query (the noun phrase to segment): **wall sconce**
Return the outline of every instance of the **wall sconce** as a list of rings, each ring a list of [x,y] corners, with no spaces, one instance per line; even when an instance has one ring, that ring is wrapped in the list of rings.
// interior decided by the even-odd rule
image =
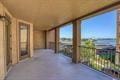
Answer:
[[[6,19],[6,17],[1,15],[0,16],[0,20],[5,21]]]
[[[8,21],[10,23],[12,22],[5,16],[0,15],[0,20],[3,21]]]

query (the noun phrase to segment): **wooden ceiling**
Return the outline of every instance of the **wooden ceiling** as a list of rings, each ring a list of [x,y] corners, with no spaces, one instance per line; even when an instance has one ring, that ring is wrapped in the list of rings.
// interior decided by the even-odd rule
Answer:
[[[28,21],[33,23],[34,25],[34,29],[41,30],[46,30],[52,28],[69,21],[77,18],[84,15],[99,9],[104,7],[107,6],[108,6],[119,1],[120,0],[0,0],[14,16],[14,17]]]

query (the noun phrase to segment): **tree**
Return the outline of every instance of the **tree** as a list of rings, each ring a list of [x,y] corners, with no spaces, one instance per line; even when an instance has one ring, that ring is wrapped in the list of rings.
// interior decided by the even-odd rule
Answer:
[[[88,60],[89,62],[92,57],[93,59],[96,54],[94,53],[96,53],[95,44],[93,39],[89,39],[84,41],[84,46],[81,47],[81,52],[82,50],[81,55],[84,61],[88,62]]]
[[[95,48],[95,44],[93,39],[89,39],[85,41],[85,47],[91,48]]]

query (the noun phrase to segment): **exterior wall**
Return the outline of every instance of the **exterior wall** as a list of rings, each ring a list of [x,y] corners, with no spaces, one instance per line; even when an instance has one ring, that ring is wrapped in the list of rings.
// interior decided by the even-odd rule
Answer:
[[[14,18],[4,6],[0,3],[0,15],[5,15],[6,12],[9,17],[10,15],[11,21],[11,30],[10,28],[11,32],[11,45],[12,49],[11,51],[12,65],[13,65],[19,62],[19,27],[18,23],[21,22],[25,23],[30,25],[30,57],[34,56],[33,55],[33,24],[25,21]],[[5,25],[4,21],[0,20],[0,80],[4,80],[5,77],[7,73],[6,58],[6,43],[5,32],[6,34],[5,29]]]
[[[34,49],[41,49],[45,48],[45,32],[44,31],[34,30]]]
[[[12,60],[12,64],[14,64],[18,63],[18,61],[17,57],[18,59],[17,54],[18,56],[17,51],[17,40],[18,42],[17,37],[17,19],[13,17],[5,7],[4,8],[4,14],[7,14],[11,19],[11,27],[10,25],[11,29],[10,32],[11,30],[11,45],[12,49],[11,53],[13,54],[11,54]]]
[[[18,42],[17,37],[17,20],[18,19],[14,18],[12,20],[12,28],[11,26],[12,29],[11,30],[12,34],[11,32],[12,38],[12,64],[14,64],[18,63],[18,59],[17,55],[18,57],[17,50],[17,40]]]
[[[5,63],[6,65],[5,60],[5,49],[4,51],[5,47],[4,45],[5,45],[4,31],[4,24],[0,19],[0,80],[4,80],[3,79],[5,76],[5,68],[6,70]],[[3,12],[3,6],[0,2],[0,14],[3,15],[4,13],[3,14],[4,10]]]

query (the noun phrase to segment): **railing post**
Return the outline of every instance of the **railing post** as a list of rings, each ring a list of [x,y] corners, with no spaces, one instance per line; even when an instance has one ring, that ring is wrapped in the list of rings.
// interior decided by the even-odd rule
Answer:
[[[81,33],[80,34],[81,31],[80,26],[81,28],[80,24],[80,20],[75,20],[77,21],[73,21],[73,49],[72,58],[72,62],[77,63],[81,62],[80,61],[80,49],[79,45],[80,47],[81,37],[80,39],[81,35],[80,37]]]
[[[55,53],[58,53],[59,51],[59,28],[56,28],[55,31]]]

